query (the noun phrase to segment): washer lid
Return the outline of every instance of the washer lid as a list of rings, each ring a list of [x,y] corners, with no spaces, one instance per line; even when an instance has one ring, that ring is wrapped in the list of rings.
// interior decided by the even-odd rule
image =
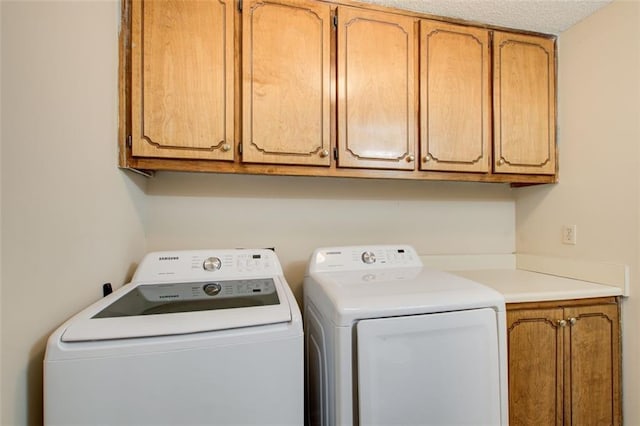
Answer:
[[[305,280],[305,295],[337,325],[348,326],[359,319],[376,318],[463,310],[490,307],[501,311],[505,309],[504,297],[498,292],[479,283],[444,272],[420,267],[368,270],[312,273]]]
[[[62,336],[62,342],[73,342],[182,334],[270,324],[291,321],[291,313],[281,280],[276,277],[233,280],[226,280],[180,283],[142,284],[123,287],[119,291],[89,307],[73,318]]]

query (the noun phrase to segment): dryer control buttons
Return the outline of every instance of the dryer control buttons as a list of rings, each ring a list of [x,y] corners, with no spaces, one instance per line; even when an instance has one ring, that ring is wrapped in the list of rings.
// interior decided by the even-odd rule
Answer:
[[[376,257],[374,253],[369,251],[366,251],[362,253],[361,258],[364,263],[368,264],[372,264],[376,262]]]
[[[209,296],[214,296],[220,293],[220,292],[222,288],[220,284],[216,283],[208,283],[203,286],[203,291]]]
[[[222,264],[221,260],[217,257],[210,257],[206,259],[205,259],[203,263],[203,266],[204,270],[209,271],[215,271],[220,269],[222,265]]]

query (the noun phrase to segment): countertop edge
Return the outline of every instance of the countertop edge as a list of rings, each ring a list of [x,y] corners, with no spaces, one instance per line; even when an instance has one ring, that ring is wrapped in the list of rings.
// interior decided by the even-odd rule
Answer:
[[[501,293],[505,299],[505,303],[539,302],[604,297],[623,296],[622,290],[617,287],[579,280],[518,269],[483,269],[481,270],[466,270],[450,271],[448,272],[480,283]]]
[[[592,261],[519,253],[505,254],[421,255],[420,257],[425,266],[446,271],[450,273],[460,275],[491,287],[503,294],[507,303],[547,301],[616,296],[629,297],[629,269],[627,265],[617,263]]]

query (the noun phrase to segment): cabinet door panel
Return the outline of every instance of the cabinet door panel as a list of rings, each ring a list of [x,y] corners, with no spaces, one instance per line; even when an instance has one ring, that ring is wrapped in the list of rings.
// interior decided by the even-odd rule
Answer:
[[[243,162],[314,165],[330,165],[330,59],[331,11],[329,5],[310,1],[249,0],[245,3],[243,14]]]
[[[132,152],[134,156],[229,160],[233,160],[234,118],[233,94],[234,2],[230,0],[186,1],[167,0],[163,1],[132,1]]]
[[[581,425],[619,425],[621,421],[619,401],[615,390],[619,388],[619,360],[618,356],[619,342],[618,308],[616,304],[569,308],[565,308],[565,317],[574,318],[576,323],[567,328],[568,337],[565,345],[566,379],[565,399],[568,403],[565,408],[566,424]]]
[[[562,334],[558,329],[557,321],[562,319],[562,309],[535,309],[507,311],[508,335],[509,407],[509,425],[562,425],[563,412],[562,393],[563,368],[562,349]]]
[[[423,20],[421,24],[420,62],[421,159],[420,168],[424,170],[483,172],[489,172],[491,126],[490,117],[491,112],[489,34],[487,30]]]
[[[494,37],[494,162],[494,172],[502,173],[554,174],[556,166],[555,117],[555,52],[553,40],[537,37],[495,32]]]
[[[342,167],[353,167],[414,170],[415,142],[416,125],[415,72],[416,63],[415,24],[412,18],[388,13],[369,11],[347,7],[338,7],[338,138],[339,154],[338,165]]]

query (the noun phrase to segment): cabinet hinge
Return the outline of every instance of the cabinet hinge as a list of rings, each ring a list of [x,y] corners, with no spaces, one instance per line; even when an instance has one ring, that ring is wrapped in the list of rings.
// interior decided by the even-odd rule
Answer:
[[[238,143],[238,152],[241,156],[242,154],[242,143]]]
[[[126,144],[128,148],[132,148],[132,136],[130,135],[128,135],[126,140]]]
[[[238,11],[241,12],[242,12],[243,2],[242,0],[238,0]]]
[[[334,160],[338,161],[338,151],[336,147],[334,147],[333,150],[333,154]]]
[[[338,17],[339,16],[335,15],[333,17],[333,27],[337,29],[338,23]]]

